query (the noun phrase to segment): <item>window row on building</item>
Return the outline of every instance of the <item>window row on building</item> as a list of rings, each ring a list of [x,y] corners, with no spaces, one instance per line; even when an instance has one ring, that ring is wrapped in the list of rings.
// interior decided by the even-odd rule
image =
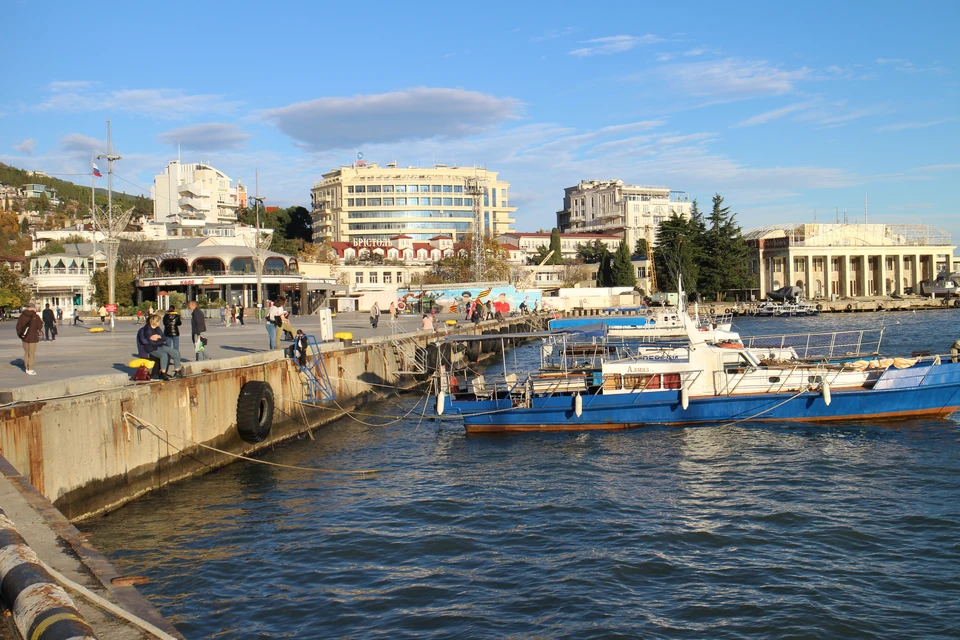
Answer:
[[[346,198],[346,207],[363,206],[422,206],[426,205],[441,206],[462,206],[473,207],[473,198],[433,197],[384,197],[382,198]]]
[[[464,188],[463,185],[347,185],[347,193],[445,193],[463,193]]]

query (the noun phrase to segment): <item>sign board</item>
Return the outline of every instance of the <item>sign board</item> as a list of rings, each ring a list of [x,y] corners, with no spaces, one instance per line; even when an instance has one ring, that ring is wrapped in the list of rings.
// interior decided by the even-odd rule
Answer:
[[[117,309],[117,305],[115,304],[107,304],[106,303],[105,308],[108,313],[116,313]]]

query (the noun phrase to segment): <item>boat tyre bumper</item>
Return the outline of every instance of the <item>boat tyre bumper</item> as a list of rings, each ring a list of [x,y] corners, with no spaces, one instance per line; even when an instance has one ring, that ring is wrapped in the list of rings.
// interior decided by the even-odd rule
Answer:
[[[268,382],[262,381],[250,381],[243,385],[238,398],[237,411],[237,430],[241,438],[247,443],[257,443],[266,440],[271,430],[275,404],[272,388]]]

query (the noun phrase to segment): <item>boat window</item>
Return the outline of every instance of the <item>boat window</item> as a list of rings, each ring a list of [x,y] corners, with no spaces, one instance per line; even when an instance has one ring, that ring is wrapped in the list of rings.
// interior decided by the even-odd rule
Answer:
[[[769,377],[768,380],[771,383],[776,383],[780,382],[780,377],[779,377],[773,376],[775,377]]]
[[[603,376],[603,390],[618,390],[622,388],[621,381],[621,376],[618,374],[607,374]]]
[[[655,387],[652,384],[650,375],[627,374],[623,376],[623,388],[630,390],[644,389],[650,386],[651,388],[659,388],[658,379]],[[653,376],[657,378],[659,376]]]
[[[809,376],[808,378],[808,382],[811,383],[821,383],[822,381],[822,376]]]

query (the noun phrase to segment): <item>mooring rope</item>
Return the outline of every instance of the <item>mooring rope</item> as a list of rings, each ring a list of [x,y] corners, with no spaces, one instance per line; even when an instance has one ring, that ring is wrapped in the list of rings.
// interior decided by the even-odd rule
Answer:
[[[139,430],[145,430],[152,434],[160,440],[160,434],[154,433],[154,429],[199,447],[231,457],[269,466],[311,472],[329,474],[364,475],[380,473],[379,469],[345,470],[305,467],[272,462],[254,458],[216,448],[173,433],[128,412],[123,412],[124,421],[134,421],[133,426]]]

